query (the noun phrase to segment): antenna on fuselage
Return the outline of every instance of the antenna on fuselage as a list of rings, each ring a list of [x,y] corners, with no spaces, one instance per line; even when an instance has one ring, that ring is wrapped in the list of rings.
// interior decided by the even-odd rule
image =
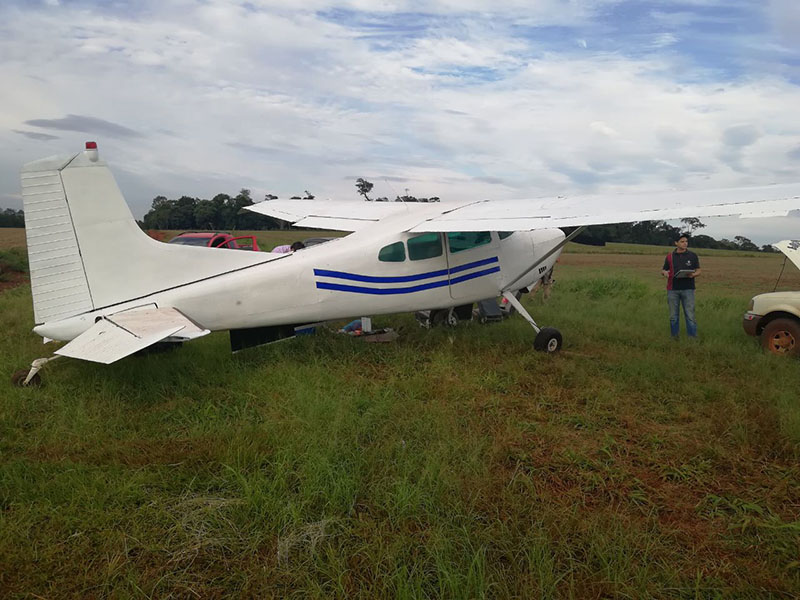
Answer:
[[[395,194],[397,198],[400,198],[400,196],[395,189],[391,184],[388,179],[388,178],[384,177],[384,180],[386,184],[390,187]],[[408,207],[406,202],[402,200],[401,201],[401,202],[408,211]],[[408,188],[406,188],[406,193],[408,192]]]

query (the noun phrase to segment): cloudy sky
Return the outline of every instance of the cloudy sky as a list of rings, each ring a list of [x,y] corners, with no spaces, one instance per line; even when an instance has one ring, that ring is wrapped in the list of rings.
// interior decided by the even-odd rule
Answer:
[[[287,197],[308,190],[320,197],[355,199],[355,178],[373,180],[377,195],[439,196],[443,199],[514,198],[559,194],[674,188],[696,189],[800,180],[800,3],[796,0],[352,0],[346,1],[224,0],[2,0],[0,14],[0,207],[21,208],[18,172],[23,163],[48,155],[77,152],[86,140],[96,140],[137,217],[144,215],[155,195],[210,197],[248,187],[259,200],[268,192]],[[705,232],[720,238],[743,234],[762,244],[800,235],[800,218],[737,221],[733,219],[708,220]]]

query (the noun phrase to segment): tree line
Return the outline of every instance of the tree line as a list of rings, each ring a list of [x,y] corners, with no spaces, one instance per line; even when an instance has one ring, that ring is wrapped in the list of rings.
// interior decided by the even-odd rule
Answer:
[[[288,228],[287,224],[282,225],[280,221],[243,209],[254,204],[250,190],[242,188],[236,196],[222,193],[215,195],[211,200],[184,196],[174,200],[161,196],[154,198],[150,209],[139,223],[143,229],[168,230],[262,230]]]
[[[358,178],[355,185],[359,195],[363,196],[366,201],[385,202],[391,201],[386,197],[382,197],[370,198],[368,194],[370,193],[374,186],[374,184],[362,178]],[[419,198],[408,194],[406,190],[406,194],[402,196],[397,195],[393,201],[398,202],[421,202],[425,203],[432,202],[439,202],[440,198],[435,196],[431,197],[423,197]]]
[[[24,214],[23,210],[16,210],[8,208],[0,212],[0,227],[9,228],[20,228],[24,227]]]
[[[681,219],[682,227],[673,226],[662,220],[590,226],[573,240],[578,243],[601,246],[608,242],[628,243],[671,246],[673,242],[680,234],[685,233],[690,236],[691,246],[695,248],[702,248],[770,252],[779,252],[770,245],[766,244],[760,247],[745,236],[735,236],[733,240],[723,238],[719,240],[707,235],[694,233],[707,226],[697,218],[692,217]],[[576,228],[564,228],[569,233]]]
[[[241,189],[237,195],[218,194],[210,200],[185,196],[175,199],[169,199],[164,196],[159,196],[153,199],[150,209],[138,223],[144,230],[190,230],[194,229],[215,230],[266,230],[289,229],[290,223],[243,209],[253,204],[250,189]],[[384,197],[372,198],[368,196],[374,185],[363,178],[359,178],[356,183],[357,192],[368,201],[391,201]],[[406,194],[395,198],[396,202],[439,202],[439,197],[421,198]],[[292,196],[291,199],[314,200],[315,196],[306,190],[303,196]],[[264,196],[265,201],[277,199],[272,193]]]

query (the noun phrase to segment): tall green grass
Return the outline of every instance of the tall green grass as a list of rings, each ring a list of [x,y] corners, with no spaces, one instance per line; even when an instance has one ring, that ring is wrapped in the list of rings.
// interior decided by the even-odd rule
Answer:
[[[662,282],[562,264],[552,300],[524,299],[540,324],[560,327],[567,345],[558,357],[532,352],[533,331],[518,317],[493,325],[463,324],[455,329],[422,330],[408,314],[379,317],[375,324],[400,330],[397,343],[370,345],[325,329],[311,336],[230,355],[225,334],[213,334],[168,354],[133,357],[107,367],[63,359],[46,367],[42,389],[15,389],[6,382],[0,407],[0,598],[89,598],[168,597],[438,598],[789,597],[800,592],[797,552],[800,430],[797,362],[768,357],[741,330],[742,300],[711,287],[698,294],[699,341],[670,341]],[[0,362],[6,375],[49,351],[31,332],[30,291],[24,286],[0,293],[0,324],[8,341],[0,347]]]
[[[28,262],[26,252],[24,248],[11,248],[9,249],[0,249],[0,281],[9,280],[11,272],[18,273],[28,273]]]

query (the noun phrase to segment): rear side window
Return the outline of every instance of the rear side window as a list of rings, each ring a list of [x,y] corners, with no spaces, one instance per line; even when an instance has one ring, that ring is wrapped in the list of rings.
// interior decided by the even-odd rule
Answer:
[[[515,232],[511,231],[502,231],[497,233],[500,240],[502,240],[510,236]]]
[[[491,243],[491,236],[490,232],[449,232],[447,235],[450,252],[454,254],[463,251],[487,244]]]
[[[403,242],[397,242],[383,247],[379,252],[379,261],[386,262],[403,262],[405,259],[405,247]]]
[[[410,260],[422,260],[441,256],[443,252],[441,238],[438,233],[428,233],[408,239],[408,253]]]

